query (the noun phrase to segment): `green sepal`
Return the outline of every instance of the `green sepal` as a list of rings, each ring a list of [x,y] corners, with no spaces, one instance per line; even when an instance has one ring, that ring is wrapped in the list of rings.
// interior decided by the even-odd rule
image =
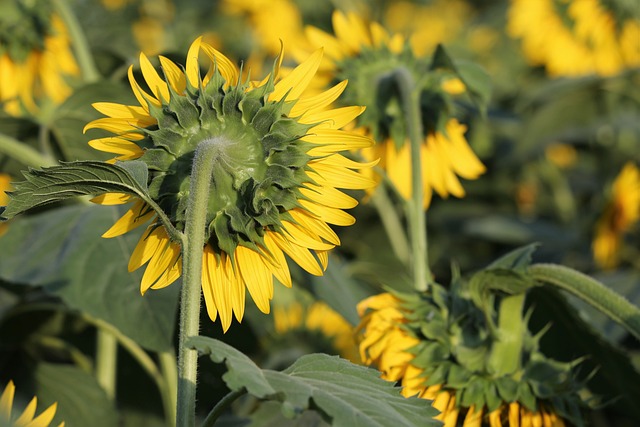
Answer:
[[[512,402],[517,400],[518,394],[518,382],[511,377],[505,377],[500,377],[493,380],[493,383],[496,387],[499,394],[503,401],[508,402]]]
[[[484,406],[485,402],[484,397],[486,393],[487,384],[485,380],[479,377],[474,377],[469,383],[462,391],[459,402],[462,406],[467,407],[473,406],[476,408],[480,408]]]

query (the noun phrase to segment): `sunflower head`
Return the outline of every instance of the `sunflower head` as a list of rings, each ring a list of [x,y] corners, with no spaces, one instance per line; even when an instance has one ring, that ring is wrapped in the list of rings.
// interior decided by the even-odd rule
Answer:
[[[207,211],[205,258],[213,266],[224,270],[225,277],[238,277],[243,293],[245,282],[261,310],[268,312],[268,301],[272,296],[272,274],[289,287],[291,282],[283,251],[310,273],[320,275],[326,267],[327,251],[339,244],[339,239],[327,224],[350,225],[355,219],[341,210],[355,206],[356,201],[336,188],[358,189],[373,185],[372,181],[360,175],[357,170],[372,165],[358,163],[340,155],[340,151],[372,145],[370,139],[339,129],[363,112],[362,106],[331,109],[331,105],[344,89],[344,82],[311,97],[303,95],[321,62],[322,50],[318,51],[284,78],[279,78],[280,56],[275,62],[271,74],[261,82],[253,81],[225,56],[198,38],[189,49],[185,71],[164,57],[160,57],[163,74],[162,78],[144,54],[140,55],[141,72],[152,95],[139,86],[130,68],[129,79],[140,106],[99,103],[93,106],[110,117],[96,120],[85,128],[99,128],[114,132],[116,136],[90,141],[94,148],[120,155],[114,160],[143,162],[149,170],[148,187],[150,195],[178,231],[183,231],[195,152],[199,145],[205,143],[211,145],[215,153]],[[138,205],[134,212],[108,233],[109,237],[128,231],[152,213],[148,207]],[[198,59],[200,52],[208,58],[211,65],[205,76],[200,74]],[[205,289],[205,298],[210,295],[213,318],[217,306],[231,304],[230,300],[213,304],[214,293]],[[239,294],[234,290],[235,311],[243,312]],[[147,262],[148,258],[134,262],[136,268]],[[265,286],[264,293],[254,286]]]
[[[435,284],[428,292],[409,294],[391,292],[374,296],[361,302],[358,307],[362,320],[359,326],[361,356],[364,362],[378,366],[384,378],[402,383],[404,396],[417,395],[422,398],[433,400],[433,405],[442,412],[439,417],[447,426],[455,426],[459,417],[464,417],[466,425],[516,426],[523,425],[564,426],[563,419],[579,425],[581,400],[578,393],[582,386],[574,378],[574,363],[562,363],[548,358],[538,349],[539,335],[533,336],[526,327],[527,315],[522,312],[522,300],[519,295],[505,295],[500,292],[473,292],[481,287],[487,290],[486,283],[492,279],[485,273],[479,273],[466,282],[456,278],[449,290]],[[504,337],[519,337],[510,343]],[[514,325],[525,325],[516,332]],[[522,280],[514,274],[513,280]]]

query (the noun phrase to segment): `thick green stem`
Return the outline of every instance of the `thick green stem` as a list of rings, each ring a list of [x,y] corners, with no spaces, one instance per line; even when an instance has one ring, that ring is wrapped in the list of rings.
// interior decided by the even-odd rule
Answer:
[[[73,44],[75,55],[82,73],[84,81],[87,83],[95,82],[100,79],[100,75],[97,70],[91,51],[83,31],[75,15],[66,0],[53,0],[57,12],[65,23]]]
[[[624,327],[639,340],[640,338],[640,309],[621,296],[594,279],[573,269],[561,265],[549,264],[533,264],[528,270],[532,277],[539,281],[553,285],[578,297],[603,313]]]
[[[99,328],[97,331],[96,354],[96,361],[95,374],[97,381],[105,391],[107,395],[111,400],[115,400],[116,386],[117,352],[117,339],[112,333],[104,329]]]
[[[186,211],[185,230],[182,240],[183,276],[180,317],[178,374],[177,427],[193,427],[195,422],[195,408],[198,354],[196,350],[188,348],[185,343],[189,337],[198,336],[201,295],[202,259],[205,240],[206,218],[209,193],[215,161],[221,146],[227,145],[227,141],[217,138],[201,141],[196,150],[192,167],[189,198]]]
[[[408,265],[411,257],[410,246],[403,226],[395,207],[391,201],[384,186],[380,186],[375,191],[371,198],[381,220],[391,245],[392,249],[396,256],[403,264]]]
[[[174,427],[176,422],[177,390],[177,363],[174,351],[166,351],[158,354],[162,376],[166,385],[164,391],[163,402],[165,402],[165,416],[169,426]]]
[[[0,134],[0,153],[8,156],[18,161],[26,166],[34,167],[53,166],[57,164],[54,159],[42,154],[28,145],[20,141],[3,134]]]
[[[522,293],[504,297],[500,303],[498,314],[498,338],[493,345],[491,351],[488,362],[489,369],[494,375],[501,376],[514,373],[520,368],[524,333],[526,328],[523,317],[523,310],[526,293]]]
[[[423,140],[423,134],[420,103],[420,92],[415,84],[412,74],[405,68],[397,68],[394,73],[401,94],[403,110],[406,118],[406,125],[411,147],[412,199],[409,204],[408,215],[413,257],[412,262],[414,286],[417,291],[425,291],[433,279],[428,264],[426,218],[423,207],[424,203],[424,191],[422,177],[421,147]]]
[[[219,401],[205,419],[201,427],[212,427],[218,419],[232,403],[247,392],[245,388],[235,391],[230,392]]]

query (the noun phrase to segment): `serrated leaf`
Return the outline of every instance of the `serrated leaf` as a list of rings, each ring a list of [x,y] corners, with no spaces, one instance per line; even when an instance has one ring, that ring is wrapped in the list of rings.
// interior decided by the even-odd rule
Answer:
[[[111,239],[105,239],[100,237],[121,215],[122,210],[112,206],[75,205],[14,219],[9,225],[7,233],[0,238],[2,253],[0,257],[0,279],[22,285],[41,286],[48,292],[61,298],[71,307],[108,322],[147,349],[162,351],[171,349],[179,284],[141,296],[139,291],[142,269],[129,273],[127,269],[128,260],[141,235],[143,227]]]
[[[44,408],[57,401],[56,415],[51,425],[57,425],[64,420],[66,426],[112,427],[118,424],[118,419],[116,411],[103,389],[98,384],[93,376],[74,366],[45,363],[39,363],[34,373],[36,385],[36,394],[40,405]]]
[[[260,369],[244,355],[221,341],[205,337],[191,337],[186,344],[190,347],[209,355],[213,361],[219,363],[224,360],[229,370],[222,378],[233,391],[245,388],[257,397],[281,402],[284,414],[298,414],[311,408],[319,412],[335,426],[355,427],[366,426],[375,426],[412,427],[416,425],[440,425],[433,417],[439,412],[431,407],[429,401],[416,398],[404,398],[393,384],[379,378],[380,373],[372,369],[356,365],[338,357],[321,354],[306,355],[282,372]],[[259,394],[254,394],[251,390],[257,390]]]
[[[119,166],[102,162],[90,161],[70,162],[40,170],[32,169],[23,173],[27,181],[13,183],[15,190],[10,193],[11,199],[6,209],[3,213],[3,218],[9,219],[32,208],[41,206],[78,196],[100,194],[108,192],[121,192],[138,196],[149,203],[153,204],[144,187],[125,169]]]

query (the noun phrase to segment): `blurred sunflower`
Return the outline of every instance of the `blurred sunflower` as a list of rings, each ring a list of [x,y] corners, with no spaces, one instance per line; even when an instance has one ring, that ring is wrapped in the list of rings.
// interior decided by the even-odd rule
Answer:
[[[352,325],[325,303],[321,301],[314,301],[309,304],[304,305],[297,301],[292,301],[287,304],[274,305],[273,319],[275,331],[278,335],[295,337],[297,342],[304,341],[310,334],[314,344],[320,347],[313,350],[320,351],[330,354],[337,354],[355,363],[359,361],[358,353],[354,337],[354,329]]]
[[[389,29],[394,32],[411,34],[409,42],[415,55],[424,55],[433,51],[438,44],[453,40],[461,34],[472,15],[472,10],[468,2],[460,0],[436,0],[427,4],[405,1],[394,1],[389,3],[384,13],[384,22]]]
[[[27,2],[8,0],[0,4],[0,106],[9,114],[19,116],[25,113],[36,114],[46,100],[59,104],[71,94],[71,87],[66,83],[67,78],[79,75],[79,69],[70,48],[70,40],[64,23],[53,11],[50,2],[42,0]]]
[[[12,380],[9,382],[0,396],[0,425],[8,427],[48,427],[52,421],[55,415],[58,403],[54,403],[46,409],[39,415],[35,417],[37,402],[37,396],[33,398],[24,410],[20,416],[16,414],[12,415],[13,403],[15,392],[15,386]],[[61,422],[57,427],[64,427],[65,423]]]
[[[465,426],[516,427],[525,426],[564,427],[566,420],[579,420],[576,403],[577,397],[569,386],[569,366],[547,359],[537,351],[537,340],[529,335],[524,338],[522,362],[523,366],[511,373],[501,374],[491,369],[489,359],[498,339],[492,336],[478,309],[467,299],[452,294],[436,284],[427,295],[384,293],[365,299],[357,307],[362,320],[358,328],[360,339],[360,356],[366,365],[375,365],[382,373],[382,378],[401,383],[404,397],[416,396],[433,401],[432,405],[441,412],[436,418],[444,423],[445,427]],[[536,370],[551,375],[552,381],[547,377],[537,378]]]
[[[601,268],[608,269],[615,268],[618,264],[623,235],[640,219],[640,169],[632,163],[627,163],[613,182],[610,199],[601,217],[596,225],[595,236],[592,245],[594,259]]]
[[[512,0],[509,8],[507,30],[510,36],[521,39],[524,54],[532,64],[545,66],[548,73],[552,76],[577,76],[595,73],[604,76],[609,76],[640,65],[640,20],[634,2],[622,2],[591,0]],[[544,31],[539,30],[544,25]]]
[[[359,118],[357,124],[365,134],[371,135],[378,144],[361,152],[366,159],[380,159],[380,167],[403,198],[411,198],[411,166],[410,145],[406,135],[405,120],[391,75],[399,67],[407,68],[413,75],[416,81],[430,81],[431,87],[422,88],[423,103],[436,110],[423,110],[424,140],[421,149],[423,166],[424,208],[428,208],[434,189],[443,199],[451,195],[463,197],[465,192],[458,178],[476,179],[485,171],[485,167],[469,146],[465,138],[466,127],[448,114],[451,95],[465,92],[464,84],[454,76],[435,74],[433,79],[423,79],[424,75],[429,73],[429,65],[412,50],[402,35],[388,33],[380,24],[373,22],[369,23],[356,14],[335,11],[332,18],[335,36],[314,27],[306,27],[306,34],[311,46],[324,46],[328,60],[323,63],[321,70],[326,82],[345,79],[351,83],[345,94],[346,102],[377,107],[368,110]],[[376,178],[375,172],[370,170],[371,178]]]
[[[194,153],[200,142],[216,140],[220,151],[213,170],[207,216],[206,243],[204,248],[202,286],[209,316],[214,322],[219,314],[224,331],[229,328],[233,313],[240,322],[244,313],[245,288],[262,312],[268,313],[273,292],[273,276],[289,288],[292,284],[285,253],[310,274],[322,275],[328,261],[328,251],[341,243],[329,224],[347,226],[356,220],[344,211],[355,206],[358,202],[338,189],[363,189],[375,184],[358,171],[374,165],[348,160],[339,152],[371,146],[371,139],[340,129],[362,113],[364,107],[346,107],[333,110],[330,106],[346,87],[346,81],[316,96],[306,97],[305,90],[312,80],[322,59],[322,51],[318,50],[284,78],[279,78],[280,54],[271,74],[260,83],[245,81],[234,64],[224,55],[198,38],[190,47],[184,71],[165,57],[160,56],[164,79],[157,72],[144,54],[140,55],[141,72],[152,94],[142,89],[129,68],[129,80],[140,107],[98,102],[93,106],[108,117],[90,122],[84,130],[96,128],[114,132],[116,136],[89,141],[91,147],[118,155],[114,160],[140,159],[149,167],[149,193],[179,231],[183,231]],[[133,252],[129,264],[130,272],[148,263],[141,284],[141,292],[168,286],[181,275],[181,248],[160,224],[154,211],[141,200],[136,202],[102,237],[116,237],[152,220]],[[122,204],[133,200],[128,196],[111,193],[93,199],[101,204]],[[212,62],[205,76],[200,75],[198,57],[201,52]]]
[[[9,201],[9,196],[5,193],[12,190],[11,182],[11,178],[9,175],[0,173],[0,206],[6,206]],[[5,222],[0,222],[0,237],[6,232],[8,224]]]

